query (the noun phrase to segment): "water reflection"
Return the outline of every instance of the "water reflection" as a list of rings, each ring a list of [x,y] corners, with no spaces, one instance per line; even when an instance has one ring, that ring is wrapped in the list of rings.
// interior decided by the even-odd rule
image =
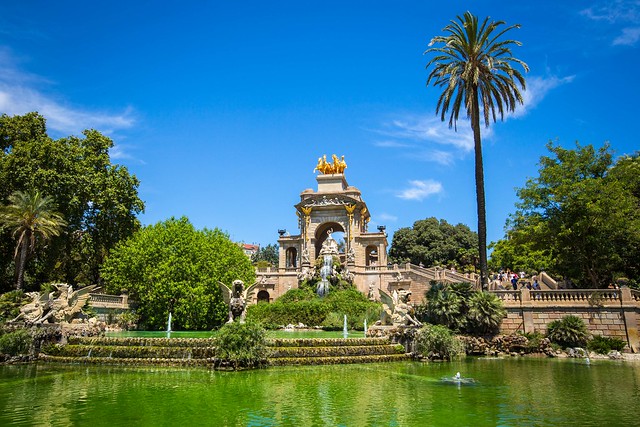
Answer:
[[[428,364],[409,362],[362,365],[275,368],[245,372],[217,372],[204,369],[133,368],[38,365],[0,367],[0,425],[92,425],[97,426],[166,425],[287,426],[317,425],[322,426],[527,425],[634,425],[640,414],[636,404],[639,394],[640,364],[594,361],[589,366],[573,360],[525,359],[469,359],[461,362]],[[440,380],[458,371],[476,381],[471,387],[444,383]]]

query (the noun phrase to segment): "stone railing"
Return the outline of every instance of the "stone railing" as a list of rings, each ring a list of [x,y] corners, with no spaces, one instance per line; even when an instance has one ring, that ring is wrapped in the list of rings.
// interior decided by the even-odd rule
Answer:
[[[495,290],[490,292],[494,294],[506,304],[511,303],[515,303],[519,304],[521,300],[521,292],[518,290]]]
[[[95,308],[108,308],[123,309],[125,310],[130,308],[129,305],[128,295],[113,295],[96,293],[92,293],[90,300],[90,305]]]
[[[524,288],[517,290],[500,290],[490,291],[503,301],[506,307],[528,306],[539,307],[549,307],[560,306],[567,307],[571,306],[580,307],[606,307],[627,305],[640,307],[640,291],[636,291],[629,289],[577,289],[563,290],[559,289],[549,290],[529,290]]]

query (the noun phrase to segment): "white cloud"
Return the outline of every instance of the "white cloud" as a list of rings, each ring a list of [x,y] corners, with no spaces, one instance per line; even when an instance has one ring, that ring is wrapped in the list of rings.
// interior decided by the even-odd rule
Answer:
[[[580,11],[580,14],[593,21],[602,22],[611,26],[619,34],[612,40],[612,45],[629,46],[634,46],[640,39],[640,27],[637,26],[640,24],[640,1],[636,0],[618,0],[614,1],[603,2]],[[632,24],[632,26],[619,29],[620,24],[627,24]]]
[[[48,83],[44,78],[22,71],[15,65],[16,61],[6,48],[0,48],[0,112],[10,115],[19,115],[34,111],[37,111],[46,118],[48,128],[66,134],[79,134],[83,129],[93,128],[99,130],[103,133],[109,134],[116,130],[128,128],[134,124],[133,112],[131,108],[125,108],[121,113],[115,113],[96,111],[65,105],[63,101],[38,89],[43,83]]]
[[[542,77],[531,77],[527,79],[527,89],[522,93],[523,99],[523,104],[517,107],[514,112],[509,114],[511,117],[518,118],[526,115],[529,111],[537,106],[551,90],[556,88],[562,85],[570,83],[574,80],[575,76],[571,74],[571,76],[562,77],[552,76],[544,78]]]
[[[386,140],[384,141],[380,141],[374,142],[374,146],[385,148],[403,148],[410,147],[413,145],[405,143],[404,143],[397,141],[390,140]]]
[[[632,46],[636,44],[640,38],[640,27],[636,27],[632,28],[626,28],[622,29],[622,34],[613,40],[612,45],[623,45]]]
[[[448,122],[442,122],[439,118],[432,115],[408,115],[403,118],[392,120],[381,132],[389,136],[399,139],[403,139],[415,141],[426,141],[455,148],[464,151],[470,151],[473,147],[473,135],[469,126],[463,123],[458,125],[457,131],[448,127]]]
[[[442,193],[443,187],[440,182],[433,180],[409,180],[410,187],[399,192],[395,195],[401,199],[410,200],[415,200],[420,201],[432,195]]]

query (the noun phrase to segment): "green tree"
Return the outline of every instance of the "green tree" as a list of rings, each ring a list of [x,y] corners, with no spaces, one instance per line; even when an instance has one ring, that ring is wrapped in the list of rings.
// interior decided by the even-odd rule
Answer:
[[[274,244],[269,244],[263,247],[262,247],[253,255],[251,259],[252,263],[256,264],[261,261],[269,263],[271,267],[278,267],[279,260],[278,255],[278,246]]]
[[[445,220],[440,220],[433,217],[414,222],[413,228],[401,228],[394,233],[389,255],[391,261],[397,263],[410,262],[417,265],[422,264],[427,267],[440,265],[445,266],[450,265],[475,270],[477,258],[477,234],[473,232],[464,224],[451,225]]]
[[[86,130],[81,137],[72,136],[53,140],[47,134],[45,119],[37,113],[30,113],[23,116],[0,116],[0,183],[0,203],[6,203],[8,196],[14,192],[35,189],[53,198],[58,211],[67,224],[67,232],[51,239],[46,249],[28,266],[36,283],[58,280],[74,284],[80,282],[99,282],[99,267],[111,248],[119,241],[130,236],[140,225],[136,215],[144,210],[144,205],[136,193],[140,182],[122,166],[112,164],[109,154],[114,142],[96,130]],[[6,272],[8,263],[7,241],[11,239],[9,233],[0,234],[0,274]]]
[[[169,313],[172,313],[172,324],[175,330],[207,330],[219,326],[226,318],[228,310],[224,302],[218,285],[219,281],[229,285],[236,279],[243,280],[248,287],[256,280],[254,268],[239,246],[229,240],[228,236],[217,229],[196,230],[186,217],[178,219],[173,218],[141,229],[130,238],[120,243],[113,249],[103,265],[101,272],[108,292],[119,293],[127,290],[138,305],[137,311],[142,325],[148,329],[161,330],[165,328]]]
[[[433,66],[426,84],[444,88],[436,106],[436,114],[440,112],[442,122],[450,110],[449,126],[455,128],[462,107],[470,119],[474,138],[476,194],[477,198],[478,232],[478,245],[481,281],[484,286],[488,282],[487,267],[485,196],[480,123],[480,109],[482,109],[485,126],[489,126],[491,119],[495,122],[497,118],[496,109],[503,120],[505,111],[514,111],[517,103],[523,104],[523,100],[518,85],[525,90],[525,81],[521,73],[512,65],[521,65],[526,72],[529,68],[524,62],[512,56],[511,47],[521,45],[518,41],[500,39],[505,33],[520,26],[516,24],[502,29],[503,21],[491,21],[487,18],[479,25],[478,18],[467,11],[463,17],[458,17],[443,29],[446,35],[433,37],[429,45],[442,44],[442,46],[430,47],[424,54],[436,54],[427,64],[427,68]]]
[[[540,157],[539,177],[528,180],[524,188],[519,189],[517,193],[521,201],[516,204],[517,209],[510,219],[511,233],[517,236],[515,251],[527,241],[532,251],[541,251],[552,264],[551,269],[582,287],[597,288],[605,287],[621,274],[638,280],[637,256],[640,245],[640,200],[634,192],[638,191],[638,179],[634,172],[639,167],[637,156],[624,158],[614,165],[612,151],[607,143],[597,150],[591,145],[582,146],[576,142],[576,149],[565,149],[550,143],[546,146],[553,155]]]
[[[18,191],[9,196],[10,204],[0,209],[0,224],[10,229],[13,237],[17,240],[14,256],[15,264],[16,290],[22,290],[24,281],[24,275],[26,263],[29,257],[35,253],[37,239],[47,240],[59,235],[66,223],[56,211],[52,198],[42,195],[37,191],[24,192]]]

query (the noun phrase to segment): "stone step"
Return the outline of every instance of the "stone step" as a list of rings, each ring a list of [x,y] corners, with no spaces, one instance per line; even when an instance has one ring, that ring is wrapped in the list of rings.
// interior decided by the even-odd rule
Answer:
[[[215,347],[171,347],[147,346],[97,345],[85,345],[69,344],[65,345],[48,347],[45,352],[51,355],[69,357],[102,357],[125,358],[203,358],[214,357],[215,353]]]
[[[270,365],[275,366],[304,365],[320,365],[343,364],[369,363],[388,362],[409,360],[409,356],[403,353],[401,354],[375,355],[332,357],[292,357],[269,359]]]
[[[269,358],[310,357],[342,357],[372,355],[386,355],[404,353],[404,347],[401,345],[392,345],[387,345],[350,346],[320,347],[270,347],[271,354]]]
[[[213,358],[136,358],[82,357],[53,356],[45,354],[40,354],[39,360],[46,362],[70,364],[93,364],[106,365],[129,366],[147,366],[151,365],[158,366],[182,366],[186,367],[205,366],[213,365],[214,361]]]
[[[284,338],[282,339],[267,339],[268,345],[272,347],[323,347],[346,346],[372,346],[387,345],[391,342],[386,338],[293,338]]]
[[[153,338],[131,337],[68,337],[68,344],[92,346],[135,346],[144,347],[148,346],[155,347],[211,347],[215,346],[215,338]]]

